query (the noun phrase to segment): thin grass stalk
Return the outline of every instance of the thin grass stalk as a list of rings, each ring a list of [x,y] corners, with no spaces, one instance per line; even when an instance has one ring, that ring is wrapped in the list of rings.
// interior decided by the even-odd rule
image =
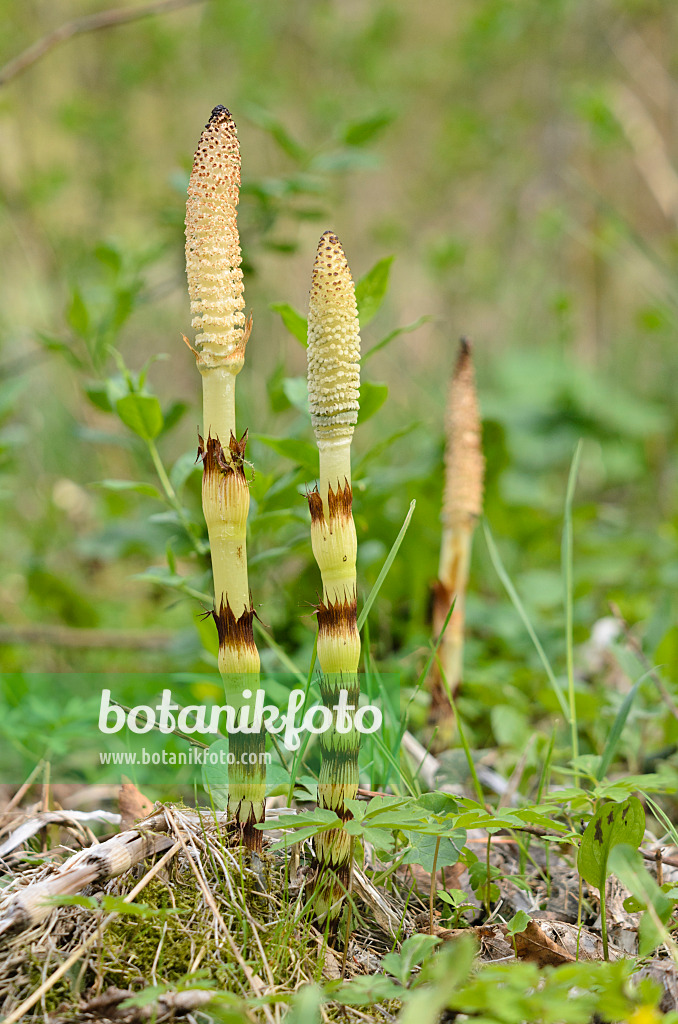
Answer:
[[[244,365],[245,349],[251,330],[251,320],[244,317],[243,279],[237,219],[240,179],[240,153],[235,123],[226,107],[215,107],[201,136],[190,175],[186,215],[186,265],[195,341],[192,347],[203,382],[203,433],[199,440],[199,455],[203,463],[202,505],[208,531],[214,581],[214,616],[219,640],[219,669],[223,679],[228,703],[239,709],[256,691],[259,685],[260,660],[253,634],[254,613],[249,589],[246,550],[246,528],[250,497],[244,469],[247,432],[238,440],[236,430],[236,377]],[[262,833],[253,826],[264,820],[265,768],[263,761],[265,734],[231,734],[230,751],[236,759],[229,769],[228,810],[249,849],[261,850]],[[240,758],[249,753],[257,754],[255,765],[240,763]]]
[[[360,689],[358,675],[360,639],[357,623],[356,562],[357,543],[352,511],[350,446],[358,414],[360,342],[355,290],[347,260],[336,235],[328,231],[320,239],[313,271],[308,320],[308,383],[309,403],[319,454],[319,479],[317,487],[309,493],[312,549],[322,575],[323,597],[317,608],[318,626],[317,654],[321,672],[321,693],[325,707],[332,711],[334,728],[320,735],[322,760],[318,791],[319,806],[333,810],[344,822],[352,817],[345,801],[356,798],[359,779],[359,734],[353,725],[348,732],[338,732],[336,708],[341,690],[347,690],[347,706],[358,708]],[[351,839],[344,830],[333,830],[318,835],[315,848],[319,871],[316,909],[319,916],[335,922],[350,881]]]
[[[443,681],[443,675],[453,695],[457,693],[462,678],[465,613],[465,598],[469,573],[473,533],[482,508],[484,465],[481,443],[481,427],[470,344],[467,339],[462,339],[449,390],[446,417],[445,479],[442,514],[443,525],[438,577],[434,594],[433,627],[436,636],[440,633],[454,601],[454,608],[440,645],[439,656],[440,665],[436,664],[430,680],[432,698],[430,718],[439,728],[437,747],[449,745],[454,719],[453,711]]]

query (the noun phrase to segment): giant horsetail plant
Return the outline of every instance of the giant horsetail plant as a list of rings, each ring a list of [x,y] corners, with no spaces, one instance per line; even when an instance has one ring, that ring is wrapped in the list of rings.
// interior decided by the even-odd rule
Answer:
[[[472,540],[476,522],[482,510],[484,467],[481,438],[481,428],[470,342],[463,337],[448,391],[445,426],[445,476],[442,513],[443,524],[438,578],[434,594],[433,625],[435,636],[439,636],[449,616],[449,622],[442,637],[430,681],[432,698],[430,719],[439,729],[435,744],[437,750],[449,745],[454,718],[448,694],[455,694],[462,679],[465,608],[465,595],[468,581]]]
[[[214,615],[219,639],[219,667],[230,704],[237,708],[244,702],[243,692],[258,689],[260,662],[253,635],[253,608],[249,591],[246,549],[246,528],[250,497],[244,466],[247,431],[237,440],[235,392],[236,377],[244,365],[245,350],[252,322],[244,316],[243,278],[237,220],[240,179],[240,152],[235,123],[226,107],[215,107],[201,135],[189,181],[186,214],[186,262],[193,328],[197,332],[193,349],[203,385],[203,434],[199,439],[199,456],[203,462],[202,502],[209,538],[214,581]],[[263,755],[265,735],[236,733],[230,736],[230,752],[236,756],[229,769],[228,810],[249,849],[261,850],[262,832],[253,826],[265,818],[264,758],[257,756],[255,765],[239,763],[244,753]]]
[[[333,711],[343,690],[347,690],[347,705],[358,708],[360,640],[357,624],[356,556],[358,550],[352,512],[350,447],[359,409],[360,361],[360,336],[354,285],[344,252],[336,235],[329,230],[321,236],[313,270],[308,319],[308,393],[310,410],[319,453],[319,483],[309,494],[312,549],[321,573],[324,594],[318,606],[318,655],[321,671],[321,694],[325,706]],[[332,810],[344,821],[351,817],[345,801],[356,798],[359,779],[359,736],[355,727],[342,734],[335,727],[321,735],[321,765],[318,790],[319,807]],[[351,850],[349,834],[340,829],[321,833],[316,840],[319,879],[316,907],[319,917],[328,917],[332,926],[336,921],[351,872]]]

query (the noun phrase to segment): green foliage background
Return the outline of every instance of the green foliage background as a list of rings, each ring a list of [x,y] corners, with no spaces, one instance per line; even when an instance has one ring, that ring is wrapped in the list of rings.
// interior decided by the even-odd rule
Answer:
[[[239,384],[238,424],[252,436],[251,585],[259,616],[304,672],[309,665],[318,579],[310,551],[304,486],[313,480],[312,435],[303,407],[304,350],[272,306],[283,302],[304,313],[316,240],[327,226],[338,231],[357,279],[391,255],[390,289],[362,336],[366,351],[399,327],[430,316],[418,329],[397,335],[366,363],[365,379],[389,387],[368,389],[374,414],[356,431],[356,514],[361,594],[372,586],[413,497],[418,501],[412,525],[370,617],[370,648],[379,662],[411,685],[426,660],[430,638],[430,586],[437,569],[445,391],[460,334],[473,338],[488,460],[486,514],[505,564],[559,676],[565,672],[560,538],[567,473],[578,438],[585,440],[574,512],[576,645],[616,601],[671,688],[678,685],[677,347],[678,187],[676,155],[678,9],[670,0],[437,0],[416,6],[401,0],[209,0],[193,7],[71,40],[0,89],[0,246],[4,257],[0,286],[0,620],[14,629],[29,624],[172,631],[171,648],[157,653],[9,644],[0,648],[0,666],[6,670],[213,667],[216,638],[187,589],[210,593],[208,562],[163,500],[148,448],[115,414],[130,387],[158,396],[165,416],[155,443],[199,543],[204,538],[195,455],[200,379],[181,336],[190,326],[183,262],[184,195],[193,151],[212,106],[224,102],[236,116],[244,158],[240,227],[254,331]],[[469,600],[466,680],[460,705],[476,748],[496,747],[509,770],[536,730],[526,776],[537,771],[557,708],[535,652],[491,565],[481,530],[477,532]],[[3,0],[3,62],[69,17],[106,9],[103,3]],[[657,689],[646,679],[624,735],[623,763],[635,771],[678,740],[677,721],[661,711]],[[599,753],[628,683],[608,666],[580,679],[577,699],[584,753]],[[629,128],[639,104],[656,137]],[[415,723],[426,718],[421,694],[411,707]],[[158,354],[143,384],[135,375]]]

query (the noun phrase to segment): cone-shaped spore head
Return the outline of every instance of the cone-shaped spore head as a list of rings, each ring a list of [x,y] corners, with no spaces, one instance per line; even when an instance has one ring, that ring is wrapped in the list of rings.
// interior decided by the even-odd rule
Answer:
[[[481,425],[470,342],[466,338],[462,338],[449,390],[446,418],[446,478],[443,508],[443,520],[449,524],[476,517],[482,512],[484,469],[485,464],[482,450]]]
[[[308,393],[312,421],[318,441],[351,438],[358,417],[360,376],[360,336],[354,285],[346,258],[337,236],[332,231],[326,231],[320,240],[314,265],[309,303],[308,328]]]
[[[236,215],[240,183],[240,153],[236,127],[228,110],[223,106],[216,106],[200,137],[189,181],[186,214],[186,263],[193,328],[196,332],[196,348],[199,366],[222,362],[230,357],[241,358],[246,340],[241,256]]]

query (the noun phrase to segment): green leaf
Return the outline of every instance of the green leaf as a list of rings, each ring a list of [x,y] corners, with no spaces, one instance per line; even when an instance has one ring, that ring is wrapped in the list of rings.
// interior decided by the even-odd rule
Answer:
[[[176,425],[184,415],[188,409],[188,404],[182,401],[174,401],[170,405],[164,413],[163,432],[166,433]]]
[[[406,853],[403,859],[403,863],[410,864],[419,864],[429,873],[433,871],[434,859],[437,870],[456,864],[466,841],[466,831],[462,829],[455,829],[449,837],[440,837],[432,835],[425,835],[412,831],[404,831],[412,847]],[[440,840],[437,857],[435,855],[438,839]]]
[[[269,447],[280,455],[293,461],[304,468],[308,473],[314,476],[318,474],[318,452],[316,447],[309,442],[299,439],[273,437],[268,435],[256,434],[253,438]]]
[[[97,408],[106,412],[113,412],[113,407],[109,399],[107,383],[103,381],[93,381],[85,384],[84,389],[86,395],[90,402]]]
[[[320,1007],[323,1002],[323,993],[317,985],[307,983],[298,989],[291,1004],[288,1012],[285,1016],[285,1024],[321,1024]]]
[[[432,814],[439,815],[445,815],[455,813],[458,809],[458,802],[454,797],[442,792],[431,792],[423,794],[417,798],[416,803],[426,811]]]
[[[609,873],[608,860],[612,849],[617,846],[623,844],[638,848],[643,838],[645,823],[645,816],[643,808],[638,798],[631,796],[622,803],[606,802],[600,806],[589,823],[582,837],[577,864],[579,872],[583,879],[600,891],[604,889],[605,883]]]
[[[429,935],[419,933],[410,937],[403,943],[400,953],[387,953],[382,960],[382,966],[385,971],[393,976],[404,986],[408,984],[412,971],[423,962],[440,942],[439,938]]]
[[[297,162],[304,162],[307,156],[305,148],[290,135],[285,124],[270,111],[254,103],[245,103],[243,111],[244,115],[260,128],[268,133],[285,153]]]
[[[424,324],[430,322],[434,319],[432,316],[426,315],[411,323],[395,329],[388,334],[361,356],[362,366],[373,355],[388,345],[396,338],[403,334],[411,333],[416,330]]]
[[[149,395],[130,394],[116,401],[116,408],[118,415],[124,424],[140,437],[149,442],[159,435],[163,427],[163,416],[160,404],[157,397]]]
[[[385,402],[388,396],[388,385],[366,381],[362,381],[360,388],[360,408],[358,416],[358,424],[363,423],[375,414]]]
[[[171,468],[169,476],[170,481],[176,492],[179,492],[190,476],[195,472],[200,472],[200,468],[197,464],[195,450],[186,452],[179,456]]]
[[[306,318],[287,303],[274,303],[270,305],[272,311],[279,313],[286,329],[305,347],[307,346],[307,322]]]
[[[364,277],[359,280],[355,290],[360,325],[363,329],[374,317],[382,305],[388,286],[391,265],[395,257],[391,256],[379,260]]]
[[[162,500],[162,496],[157,488],[152,484],[140,481],[134,481],[114,479],[106,479],[96,483],[95,486],[108,490],[115,491],[130,491]]]
[[[674,903],[660,888],[655,880],[648,872],[638,851],[631,846],[622,844],[611,852],[609,859],[609,869],[632,894],[637,903],[636,909],[647,909],[639,925],[639,954],[646,957],[660,944],[666,941],[669,937],[665,926],[673,913]]]
[[[633,702],[640,686],[644,679],[652,673],[655,669],[650,669],[638,679],[626,696],[616,716],[605,746],[596,775],[597,781],[602,782],[612,761]]]
[[[308,400],[308,390],[306,377],[297,377],[291,378],[287,377],[282,380],[282,389],[289,402],[299,411],[303,413],[307,416],[310,416]]]
[[[507,924],[507,931],[512,936],[525,930],[531,919],[527,913],[523,910],[519,910]]]
[[[90,316],[81,294],[78,288],[74,286],[71,296],[70,302],[67,309],[66,316],[67,322],[74,332],[82,337],[86,337],[89,333],[90,329]]]
[[[344,143],[350,146],[362,146],[371,141],[385,128],[394,121],[394,112],[384,111],[365,118],[347,123],[344,127],[341,138]]]
[[[476,908],[469,900],[468,894],[464,890],[456,889],[438,890],[437,895],[438,899],[459,911],[470,909],[475,910]]]
[[[364,975],[356,977],[331,994],[331,999],[343,1005],[362,1006],[370,1005],[387,1000],[403,998],[403,989],[394,981],[382,975]]]

